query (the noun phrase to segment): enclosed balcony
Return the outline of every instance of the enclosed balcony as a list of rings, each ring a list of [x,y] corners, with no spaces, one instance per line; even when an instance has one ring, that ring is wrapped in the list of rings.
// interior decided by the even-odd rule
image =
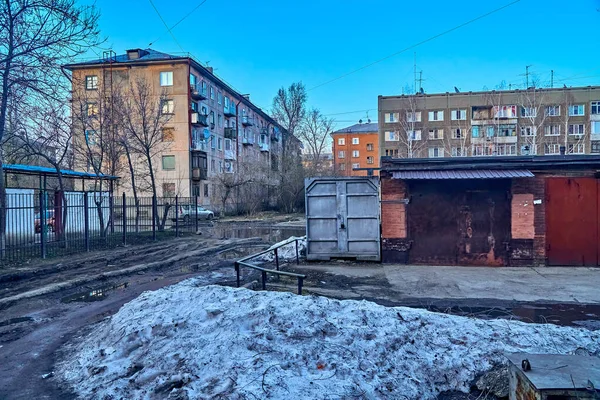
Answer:
[[[230,107],[224,107],[224,116],[227,117],[233,117],[237,114],[236,113],[235,105],[231,105]]]
[[[252,118],[251,118],[247,116],[242,116],[242,125],[247,126],[253,126],[254,124]]]
[[[226,149],[224,152],[224,159],[227,160],[236,160],[236,153],[235,149]]]
[[[202,88],[201,84],[196,83],[198,84],[190,84],[190,89],[191,97],[195,100],[203,100],[207,99],[207,95],[206,88]]]
[[[191,123],[192,125],[196,125],[208,127],[209,126],[208,121],[208,116],[197,112],[192,112],[191,115]]]
[[[242,139],[242,144],[245,145],[254,145],[254,136],[252,135],[244,135],[244,136]]]
[[[269,144],[265,142],[266,143],[260,143],[260,151],[263,152],[267,152],[271,151],[269,149]]]
[[[230,127],[225,127],[224,130],[224,137],[228,139],[236,140],[237,138],[236,132],[236,128]]]
[[[192,180],[206,180],[207,178],[207,169],[203,168],[192,168]]]

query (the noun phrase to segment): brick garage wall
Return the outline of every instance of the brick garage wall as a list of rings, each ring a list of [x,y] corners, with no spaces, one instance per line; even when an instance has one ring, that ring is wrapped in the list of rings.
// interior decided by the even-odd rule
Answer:
[[[410,243],[407,239],[407,228],[406,205],[403,201],[407,198],[407,187],[404,181],[391,178],[391,174],[382,171],[381,182],[381,214],[382,236],[382,262],[395,262],[406,263],[408,260],[408,251],[410,247]]]
[[[546,231],[545,222],[545,177],[537,174],[535,178],[513,179],[512,184],[512,198],[511,233],[512,233],[510,266],[546,266],[546,250],[545,235]],[[541,200],[541,204],[532,204],[536,200]],[[531,205],[524,205],[526,201],[531,201]],[[528,209],[532,209],[533,216],[529,213]]]

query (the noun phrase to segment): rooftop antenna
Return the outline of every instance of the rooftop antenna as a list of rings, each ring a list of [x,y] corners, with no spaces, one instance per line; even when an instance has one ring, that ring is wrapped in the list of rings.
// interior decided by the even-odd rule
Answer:
[[[414,52],[414,83],[413,90],[416,94],[417,90],[417,75],[416,58],[416,52]]]
[[[551,80],[550,87],[553,88],[554,82],[554,70],[551,70]]]
[[[520,76],[525,76],[526,78],[526,89],[530,88],[529,87],[529,77],[530,73],[529,72],[529,68],[533,66],[534,65],[527,65],[525,74],[521,74]]]
[[[419,93],[423,94],[424,93],[422,85],[422,83],[424,79],[422,77],[423,72],[422,69],[419,73],[419,78],[418,80],[419,84],[418,89]]]
[[[460,93],[460,91],[455,85],[454,87],[455,93]]]

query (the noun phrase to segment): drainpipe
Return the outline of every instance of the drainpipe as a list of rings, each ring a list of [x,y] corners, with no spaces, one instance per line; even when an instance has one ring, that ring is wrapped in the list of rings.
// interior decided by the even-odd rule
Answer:
[[[188,165],[189,180],[188,178],[189,194],[192,198],[193,189],[192,176],[193,176],[192,167],[192,154],[191,150],[192,138],[191,115],[191,101],[192,103],[191,94],[191,82],[190,78],[191,72],[191,60],[192,59],[188,58],[188,66],[187,83],[188,105]]]

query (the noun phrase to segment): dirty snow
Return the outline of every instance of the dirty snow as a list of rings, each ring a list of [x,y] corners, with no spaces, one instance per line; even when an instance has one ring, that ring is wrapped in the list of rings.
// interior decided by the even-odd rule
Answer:
[[[296,252],[295,241],[283,246],[278,249],[278,256],[280,260],[295,260],[296,256]],[[298,252],[301,257],[304,254],[306,249],[306,236],[296,237],[297,236],[292,236],[271,246],[268,250],[273,250],[279,246],[283,243],[289,240],[298,239]],[[270,252],[254,258],[252,260],[267,262],[271,262],[275,260],[274,253]]]
[[[502,361],[504,352],[558,353],[584,352],[600,355],[600,333],[581,329],[499,320],[481,320],[435,313],[402,307],[390,308],[365,301],[340,300],[275,292],[260,292],[216,286],[200,286],[201,282],[192,279],[152,292],[145,292],[66,350],[65,359],[58,364],[57,375],[64,380],[83,398],[125,398],[148,399],[166,398],[291,399],[371,398],[430,399],[445,390],[467,390],[477,374],[491,368],[494,363]]]

